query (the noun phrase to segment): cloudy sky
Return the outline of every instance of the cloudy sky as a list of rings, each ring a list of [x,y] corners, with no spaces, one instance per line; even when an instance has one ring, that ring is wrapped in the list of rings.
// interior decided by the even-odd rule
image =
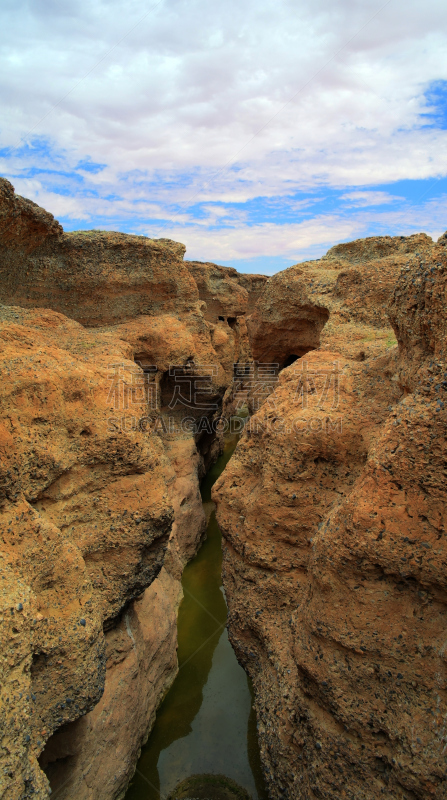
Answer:
[[[336,242],[377,234],[407,235],[422,230],[437,238],[447,227],[447,2],[441,0],[184,0],[2,0],[0,16],[3,34],[0,49],[1,86],[0,173],[13,182],[17,192],[48,208],[68,230],[96,228],[119,230],[184,241],[188,258],[233,265],[242,270],[272,273],[306,257],[317,258]]]

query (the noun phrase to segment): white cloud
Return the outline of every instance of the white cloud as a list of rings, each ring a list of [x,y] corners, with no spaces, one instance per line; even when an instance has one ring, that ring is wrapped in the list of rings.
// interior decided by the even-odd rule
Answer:
[[[311,258],[319,258],[334,244],[370,235],[370,227],[373,223],[379,231],[391,227],[395,236],[426,232],[435,240],[443,233],[447,226],[447,194],[434,201],[429,201],[422,207],[408,206],[404,209],[376,214],[362,210],[345,217],[339,213],[318,215],[301,223],[283,224],[264,223],[249,226],[241,224],[218,230],[208,230],[190,226],[167,227],[164,235],[187,244],[186,259],[205,260],[223,263],[235,260],[254,259],[264,256],[290,259],[290,264]],[[141,232],[151,236],[151,231],[142,227]]]
[[[220,207],[216,203],[243,203],[258,197],[273,199],[324,186],[344,190],[344,205],[353,207],[353,223],[340,222],[342,238],[361,229],[356,209],[398,202],[399,198],[365,187],[406,179],[418,179],[447,174],[447,131],[421,127],[421,114],[429,108],[423,92],[433,80],[447,80],[447,5],[442,0],[391,2],[381,10],[378,0],[249,0],[165,0],[152,10],[140,0],[3,0],[0,21],[8,33],[0,47],[0,68],[7,78],[0,87],[4,123],[0,133],[2,145],[14,147],[23,139],[37,146],[26,153],[6,155],[1,168],[19,190],[57,214],[87,221],[95,216],[132,218],[173,219],[174,229],[190,231],[191,205],[206,202],[208,211],[195,227],[193,247],[200,248],[207,235],[218,246],[217,233],[201,230],[219,223],[226,224],[222,252],[256,252],[260,249],[307,247],[308,235],[316,236],[315,244],[336,233],[337,227],[320,214],[318,223],[257,226],[258,240],[245,215]],[[86,157],[107,166],[96,174],[82,169],[85,185],[80,187],[71,173]],[[297,214],[310,202],[292,200]],[[37,166],[42,172],[23,178],[23,172]],[[42,148],[45,141],[51,142],[51,153]],[[180,214],[171,211],[180,202]]]
[[[397,201],[403,201],[402,197],[392,195],[383,191],[353,191],[342,194],[340,200],[351,201],[348,205],[357,206],[371,206],[395,203]]]
[[[378,2],[345,0],[339,3],[283,0],[244,1],[190,0],[165,0],[96,67],[98,61],[148,9],[143,3],[113,0],[19,3],[6,5],[3,11],[9,34],[1,49],[2,65],[8,69],[8,82],[2,93],[3,108],[7,110],[9,129],[18,138],[37,123],[36,133],[50,136],[63,145],[123,169],[220,165],[232,157],[278,110],[280,115],[243,151],[243,160],[256,160],[273,151],[289,151],[291,147],[329,150],[336,142],[367,147],[405,127],[412,127],[422,106],[421,87],[430,80],[447,77],[446,35],[447,7],[438,0],[430,0],[423,6],[410,0],[403,15],[401,4],[391,3],[357,33],[379,8]],[[55,109],[51,110],[91,68],[91,72]],[[344,44],[343,51],[323,67]],[[293,100],[281,111],[282,106],[297,92]],[[16,143],[10,133],[8,144]]]
[[[342,205],[336,213],[317,213],[312,217],[296,223],[276,224],[272,222],[249,224],[244,209],[231,209],[223,220],[220,207],[208,206],[209,214],[195,220],[191,213],[171,214],[171,221],[166,221],[166,210],[161,206],[143,201],[79,199],[46,191],[36,179],[16,182],[18,191],[26,196],[35,195],[39,203],[57,216],[67,215],[88,223],[94,215],[102,217],[101,228],[116,229],[113,220],[119,215],[133,221],[132,231],[156,238],[161,236],[185,243],[187,248],[186,259],[223,263],[246,261],[248,270],[252,271],[250,261],[265,257],[281,260],[278,266],[266,271],[270,274],[282,268],[284,258],[290,264],[310,258],[320,258],[330,247],[339,242],[392,231],[392,235],[408,235],[424,231],[435,240],[447,229],[447,195],[415,205],[407,203],[384,211],[375,212],[371,202],[352,207],[348,215]],[[164,220],[163,224],[152,223],[149,227],[143,220],[149,216],[155,220]],[[352,192],[353,197],[380,193]]]
[[[183,241],[188,241],[186,258],[203,260],[205,252],[211,254],[212,259],[225,262],[240,259],[252,259],[260,256],[289,257],[292,264],[319,250],[319,254],[326,251],[334,240],[334,236],[339,239],[354,238],[359,227],[357,221],[343,219],[336,217],[322,216],[305,223],[276,225],[272,223],[263,223],[258,225],[237,227],[231,229],[200,231],[189,229],[174,228],[169,234],[173,238],[183,237]]]

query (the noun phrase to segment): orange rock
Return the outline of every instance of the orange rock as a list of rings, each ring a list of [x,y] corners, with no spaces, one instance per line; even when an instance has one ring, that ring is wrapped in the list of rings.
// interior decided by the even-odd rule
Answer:
[[[370,355],[377,355],[384,350],[387,343],[395,341],[385,312],[399,273],[415,252],[429,253],[433,245],[432,240],[424,234],[407,237],[377,237],[335,246],[321,259],[295,265],[271,277],[265,285],[254,310],[248,321],[253,358],[258,361],[279,363],[280,368],[290,365],[295,359],[316,348],[336,349],[352,358],[363,360]]]
[[[374,240],[333,248],[331,258],[348,255],[363,277],[388,258],[389,270],[383,303],[390,297],[390,317],[400,349],[386,347],[384,313],[365,277],[353,284],[356,295],[346,322],[330,322],[346,311],[344,298],[325,304],[332,315],[321,333],[321,347],[282,371],[277,389],[252,419],[223,475],[215,486],[218,516],[225,537],[224,582],[230,610],[229,629],[238,657],[253,678],[262,755],[271,798],[345,797],[355,800],[445,797],[447,769],[445,739],[447,661],[445,643],[445,595],[447,572],[445,463],[447,366],[446,359],[446,249],[421,235],[410,240]],[[258,306],[265,319],[272,285],[272,307],[280,311],[279,296],[301,265],[268,281]],[[385,333],[381,343],[358,358],[350,336],[362,328]],[[312,267],[301,267],[306,275],[327,267],[329,255]],[[283,322],[273,316],[271,333]],[[406,258],[399,276],[400,250]],[[294,353],[302,340],[297,329]],[[321,295],[315,295],[315,305],[321,306]],[[327,351],[332,340],[338,350]]]
[[[139,749],[153,722],[155,710],[176,672],[176,614],[181,595],[180,579],[184,563],[195,554],[206,525],[199,492],[199,479],[220,447],[219,437],[206,427],[221,415],[224,395],[231,390],[234,359],[249,357],[246,329],[237,321],[243,336],[232,332],[219,340],[217,327],[207,321],[196,284],[183,260],[183,244],[101,232],[65,234],[50,214],[15,194],[8,181],[0,181],[1,256],[0,265],[1,302],[0,311],[0,448],[1,654],[2,797],[13,799],[30,792],[39,800],[48,798],[48,782],[38,763],[45,768],[60,796],[80,800],[109,800],[122,794],[134,770]],[[206,410],[173,403],[177,379],[203,385],[203,365],[211,367],[204,391],[194,389]],[[177,427],[186,413],[207,424],[197,431]],[[118,728],[127,734],[116,739]]]
[[[197,287],[183,261],[184,245],[164,239],[155,240],[142,236],[96,231],[65,233],[53,217],[35,204],[14,195],[13,188],[6,180],[0,178],[0,218],[3,222],[0,238],[2,253],[0,261],[0,302],[6,305],[17,305],[28,308],[50,308],[89,326],[98,326],[124,322],[140,315],[197,311],[199,300]]]

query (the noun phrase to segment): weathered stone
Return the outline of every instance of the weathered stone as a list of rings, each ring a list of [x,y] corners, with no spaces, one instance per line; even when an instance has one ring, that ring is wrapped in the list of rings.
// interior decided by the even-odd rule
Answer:
[[[387,349],[386,340],[359,363],[349,338],[350,324],[323,328],[320,348],[282,371],[277,390],[253,418],[228,466],[215,487],[219,521],[225,537],[225,587],[230,610],[229,631],[238,656],[254,680],[261,752],[271,797],[373,800],[388,796],[396,800],[445,798],[447,769],[445,739],[447,661],[445,643],[447,565],[445,472],[447,419],[444,395],[447,384],[445,299],[447,268],[446,252],[422,235],[408,240],[386,240],[385,254],[392,250],[381,307],[364,277],[383,264],[381,240],[333,248],[356,261],[361,279],[353,281],[352,317],[372,332],[376,323],[382,328],[387,296],[391,302],[389,314],[399,346]],[[259,305],[267,308],[269,285],[284,284],[299,266],[268,281]],[[398,275],[395,261],[401,248],[406,259]],[[375,259],[363,263],[364,251]],[[334,303],[330,314],[343,310]]]
[[[176,674],[176,614],[181,595],[180,579],[184,564],[197,550],[206,527],[199,491],[199,479],[220,445],[214,433],[169,428],[188,414],[213,420],[221,413],[223,397],[232,382],[232,364],[239,351],[235,336],[228,336],[224,356],[213,347],[214,326],[205,320],[197,286],[183,261],[184,246],[176,243],[110,233],[65,234],[49,213],[14,194],[11,185],[2,180],[0,295],[0,352],[2,382],[0,388],[0,498],[2,618],[0,622],[2,695],[1,798],[48,798],[48,782],[36,759],[46,770],[59,797],[80,800],[110,800],[121,795],[133,773],[139,750],[153,723],[156,707]],[[176,376],[194,383],[203,372],[201,365],[212,366],[204,395],[217,410],[190,409],[184,402],[173,403]],[[182,397],[187,399],[188,386],[181,382]]]
[[[265,284],[254,311],[247,321],[253,358],[258,361],[276,363],[282,368],[308,352],[317,348],[338,350],[351,358],[362,360],[382,352],[387,341],[394,339],[389,323],[386,310],[399,273],[415,252],[430,253],[434,242],[424,234],[407,237],[377,237],[335,246],[320,260],[297,264],[271,277]]]

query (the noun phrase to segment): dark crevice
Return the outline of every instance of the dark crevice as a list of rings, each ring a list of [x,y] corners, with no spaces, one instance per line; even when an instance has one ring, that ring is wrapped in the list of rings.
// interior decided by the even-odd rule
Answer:
[[[38,759],[39,765],[46,775],[49,781],[52,793],[57,793],[67,781],[67,777],[74,768],[78,755],[82,750],[82,743],[87,733],[88,723],[84,716],[68,723],[59,728],[48,740],[41,754]]]
[[[284,368],[286,368],[292,365],[299,357],[298,355],[294,354],[290,354],[285,360],[283,367]]]
[[[310,346],[304,346],[295,348],[296,352],[291,354],[287,355],[284,360],[279,366],[280,370],[289,367],[299,359],[306,355],[308,353],[318,348]]]

